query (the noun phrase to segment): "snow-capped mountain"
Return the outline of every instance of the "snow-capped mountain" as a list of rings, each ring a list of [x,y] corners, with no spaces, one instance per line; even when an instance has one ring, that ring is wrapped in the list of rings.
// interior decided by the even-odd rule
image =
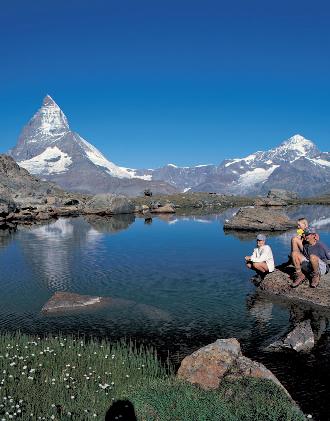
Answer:
[[[164,180],[183,191],[204,191],[247,195],[267,193],[270,188],[285,188],[296,192],[304,196],[311,196],[330,192],[330,153],[321,153],[313,142],[298,134],[285,141],[277,147],[268,151],[258,151],[246,157],[226,160],[219,165],[199,165],[195,167],[178,167],[172,164],[153,170],[141,170],[136,173],[151,175],[153,180]]]
[[[151,188],[155,191],[166,193],[177,191],[174,186],[170,186],[165,183],[151,182],[151,175],[138,173],[133,169],[118,166],[110,161],[98,150],[75,132],[71,131],[66,117],[60,108],[48,94],[44,99],[41,107],[23,129],[19,137],[17,146],[8,152],[21,166],[33,174],[37,175],[44,179],[53,181],[65,189],[90,193],[109,192],[124,193],[130,195],[140,194],[145,188]]]
[[[191,167],[181,167],[171,164],[155,169],[132,169],[119,166],[111,162],[98,150],[79,135],[71,130],[66,117],[60,108],[48,94],[44,99],[42,106],[23,129],[19,137],[17,145],[9,153],[19,164],[33,174],[56,183],[64,189],[89,193],[111,192],[132,195],[141,194],[147,187],[155,193],[173,193],[179,191],[204,191],[247,195],[267,193],[270,188],[285,188],[296,192],[303,196],[312,196],[330,192],[330,152],[320,152],[313,142],[297,134],[285,141],[277,147],[267,151],[259,151],[242,158],[228,159],[217,165],[210,164]]]

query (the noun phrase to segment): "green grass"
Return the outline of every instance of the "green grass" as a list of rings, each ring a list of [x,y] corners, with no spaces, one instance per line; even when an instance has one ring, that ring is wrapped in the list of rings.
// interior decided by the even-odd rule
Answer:
[[[304,416],[292,404],[285,394],[272,382],[250,379],[224,383],[219,390],[207,392],[177,380],[170,368],[163,366],[152,349],[142,349],[131,344],[90,341],[59,337],[39,339],[19,334],[13,335],[4,335],[0,336],[0,421],[12,419],[27,420],[103,420],[106,412],[116,399],[129,399],[133,404],[139,420],[162,421],[171,420],[224,420],[229,421],[266,420],[305,420]]]

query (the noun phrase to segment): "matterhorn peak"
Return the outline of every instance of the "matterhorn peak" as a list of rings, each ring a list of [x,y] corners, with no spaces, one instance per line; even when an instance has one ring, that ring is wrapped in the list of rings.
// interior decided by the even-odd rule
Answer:
[[[47,94],[44,98],[42,104],[42,106],[50,106],[59,108],[59,107],[50,95]]]
[[[42,105],[30,120],[24,127],[19,137],[17,145],[14,149],[10,151],[11,155],[17,160],[29,158],[43,148],[52,144],[62,138],[70,132],[69,124],[65,115],[50,95],[46,95],[43,100]]]

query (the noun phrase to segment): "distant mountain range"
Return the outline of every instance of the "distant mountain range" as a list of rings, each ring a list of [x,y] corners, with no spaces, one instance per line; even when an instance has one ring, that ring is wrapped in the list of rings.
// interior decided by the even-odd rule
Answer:
[[[8,152],[19,164],[33,174],[56,183],[64,189],[89,193],[109,192],[126,194],[131,196],[141,194],[146,187],[156,193],[169,193],[191,191],[198,191],[248,195],[265,193],[272,188],[282,188],[294,191],[303,196],[313,196],[330,192],[330,152],[320,152],[314,143],[297,134],[285,141],[277,147],[268,151],[258,151],[246,157],[226,160],[217,165],[200,165],[192,167],[178,167],[172,163],[157,169],[134,169],[121,167],[109,161],[102,153],[76,133],[70,130],[67,119],[60,108],[48,94],[44,99],[42,106],[23,129],[19,137],[17,145]]]

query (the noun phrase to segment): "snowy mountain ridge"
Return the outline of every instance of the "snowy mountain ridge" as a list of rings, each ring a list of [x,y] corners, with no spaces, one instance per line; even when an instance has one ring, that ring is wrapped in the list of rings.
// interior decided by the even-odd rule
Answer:
[[[166,193],[193,191],[206,191],[245,195],[265,193],[269,188],[286,188],[304,195],[313,195],[329,191],[330,173],[330,153],[320,152],[314,143],[301,135],[296,134],[283,142],[278,146],[267,151],[258,151],[242,158],[226,159],[218,165],[204,164],[188,167],[181,167],[171,163],[157,169],[135,169],[118,166],[109,160],[96,148],[75,132],[71,131],[68,121],[64,113],[48,94],[44,99],[41,107],[24,127],[19,137],[17,144],[9,153],[19,164],[33,174],[54,182],[63,188],[70,190],[95,193],[100,192],[109,192],[133,195],[141,194],[145,188],[151,188],[153,192]]]

